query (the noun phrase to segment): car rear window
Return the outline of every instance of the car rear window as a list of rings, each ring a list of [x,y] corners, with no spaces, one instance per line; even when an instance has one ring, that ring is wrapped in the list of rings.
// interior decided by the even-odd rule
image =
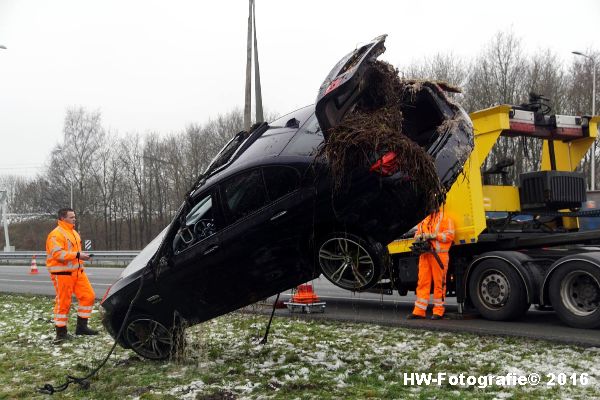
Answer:
[[[296,134],[283,151],[282,153],[288,155],[313,156],[315,155],[319,146],[323,141],[323,135],[316,116],[313,114],[310,118],[301,128]]]
[[[241,154],[235,162],[238,163],[243,163],[247,161],[259,158],[277,155],[283,150],[295,133],[297,129],[279,128],[271,128],[258,138]]]
[[[302,126],[306,121],[314,112],[314,105],[310,105],[292,112],[284,115],[269,123],[270,126],[275,127],[285,127],[289,120],[296,119],[298,122],[298,126]]]

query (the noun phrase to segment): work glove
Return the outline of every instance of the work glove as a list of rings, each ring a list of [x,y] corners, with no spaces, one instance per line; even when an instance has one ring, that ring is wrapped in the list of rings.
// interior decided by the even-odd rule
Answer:
[[[423,235],[424,234],[417,234],[414,239],[414,240],[419,242],[424,240]]]

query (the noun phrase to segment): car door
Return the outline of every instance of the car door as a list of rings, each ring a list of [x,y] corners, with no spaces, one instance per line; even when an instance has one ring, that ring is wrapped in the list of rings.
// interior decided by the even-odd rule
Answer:
[[[300,174],[298,170],[288,165],[265,166],[262,169],[269,200],[268,211],[269,218],[265,225],[265,244],[261,249],[257,249],[257,259],[264,259],[269,261],[256,266],[255,273],[249,279],[256,287],[261,289],[262,295],[270,295],[297,285],[313,277],[314,268],[308,246],[309,237],[313,232],[314,220],[314,186],[301,186]],[[259,257],[265,253],[269,253],[271,257]]]
[[[220,284],[221,279],[220,272],[222,261],[222,253],[220,247],[220,230],[223,226],[223,219],[218,200],[218,193],[214,190],[208,190],[193,199],[190,206],[183,209],[178,228],[171,245],[172,249],[168,270],[161,274],[160,279],[163,295],[171,301],[176,309],[187,319],[200,319],[204,316],[216,314],[220,306],[218,302],[219,297],[214,290],[214,286]]]
[[[275,167],[265,167],[269,182],[274,183],[269,192],[266,187],[263,168],[256,168],[243,172],[221,184],[221,193],[227,225],[222,232],[222,247],[227,256],[229,266],[232,277],[231,296],[237,299],[238,306],[252,303],[263,298],[267,295],[283,290],[281,286],[289,277],[285,275],[288,270],[293,271],[289,263],[297,261],[299,249],[299,233],[289,227],[301,221],[299,210],[293,205],[300,200],[294,196],[293,192],[298,190],[299,177],[296,169],[284,167],[282,174],[273,173]]]
[[[248,278],[258,262],[255,258],[254,250],[260,246],[264,239],[264,225],[268,217],[265,208],[268,201],[262,173],[260,167],[241,172],[219,184],[226,224],[221,236],[223,250],[226,254],[226,268],[229,278],[226,284],[221,287],[224,301],[227,301],[232,309],[240,307],[258,300],[252,293]]]

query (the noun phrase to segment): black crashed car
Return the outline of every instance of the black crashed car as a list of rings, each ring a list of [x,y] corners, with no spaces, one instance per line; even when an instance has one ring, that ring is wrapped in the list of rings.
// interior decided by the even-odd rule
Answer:
[[[323,274],[336,285],[351,290],[366,290],[390,275],[385,263],[388,243],[407,231],[425,216],[419,183],[407,179],[411,171],[398,171],[388,176],[368,169],[353,171],[350,186],[340,193],[333,191],[325,160],[315,157],[330,128],[335,127],[352,108],[367,84],[370,65],[384,50],[382,36],[348,54],[334,67],[320,88],[316,104],[302,108],[271,122],[257,125],[249,132],[240,132],[222,149],[188,194],[173,220],[129,265],[106,293],[101,303],[104,325],[114,338],[121,329],[118,343],[149,359],[163,359],[170,355],[175,345],[177,328],[192,325],[232,311],[291,288]],[[433,157],[437,174],[443,186],[449,188],[459,173],[472,148],[472,127],[468,116],[459,108],[450,105],[442,90],[433,85],[425,87],[405,101],[403,132],[421,146]],[[453,124],[442,125],[447,120],[458,121]]]

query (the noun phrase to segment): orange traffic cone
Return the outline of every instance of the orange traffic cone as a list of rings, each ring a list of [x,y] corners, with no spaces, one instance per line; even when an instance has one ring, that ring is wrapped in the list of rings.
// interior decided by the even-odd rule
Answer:
[[[317,302],[319,302],[319,299],[315,292],[314,292],[312,284],[303,284],[298,286],[295,294],[292,296],[291,301],[295,303],[310,304]]]
[[[36,255],[33,255],[32,257],[31,266],[29,274],[38,274],[38,270],[36,260]]]
[[[321,301],[314,291],[312,284],[309,283],[298,286],[295,291],[289,302],[283,302],[291,312],[297,311],[309,313],[314,312],[324,312],[326,303]]]

